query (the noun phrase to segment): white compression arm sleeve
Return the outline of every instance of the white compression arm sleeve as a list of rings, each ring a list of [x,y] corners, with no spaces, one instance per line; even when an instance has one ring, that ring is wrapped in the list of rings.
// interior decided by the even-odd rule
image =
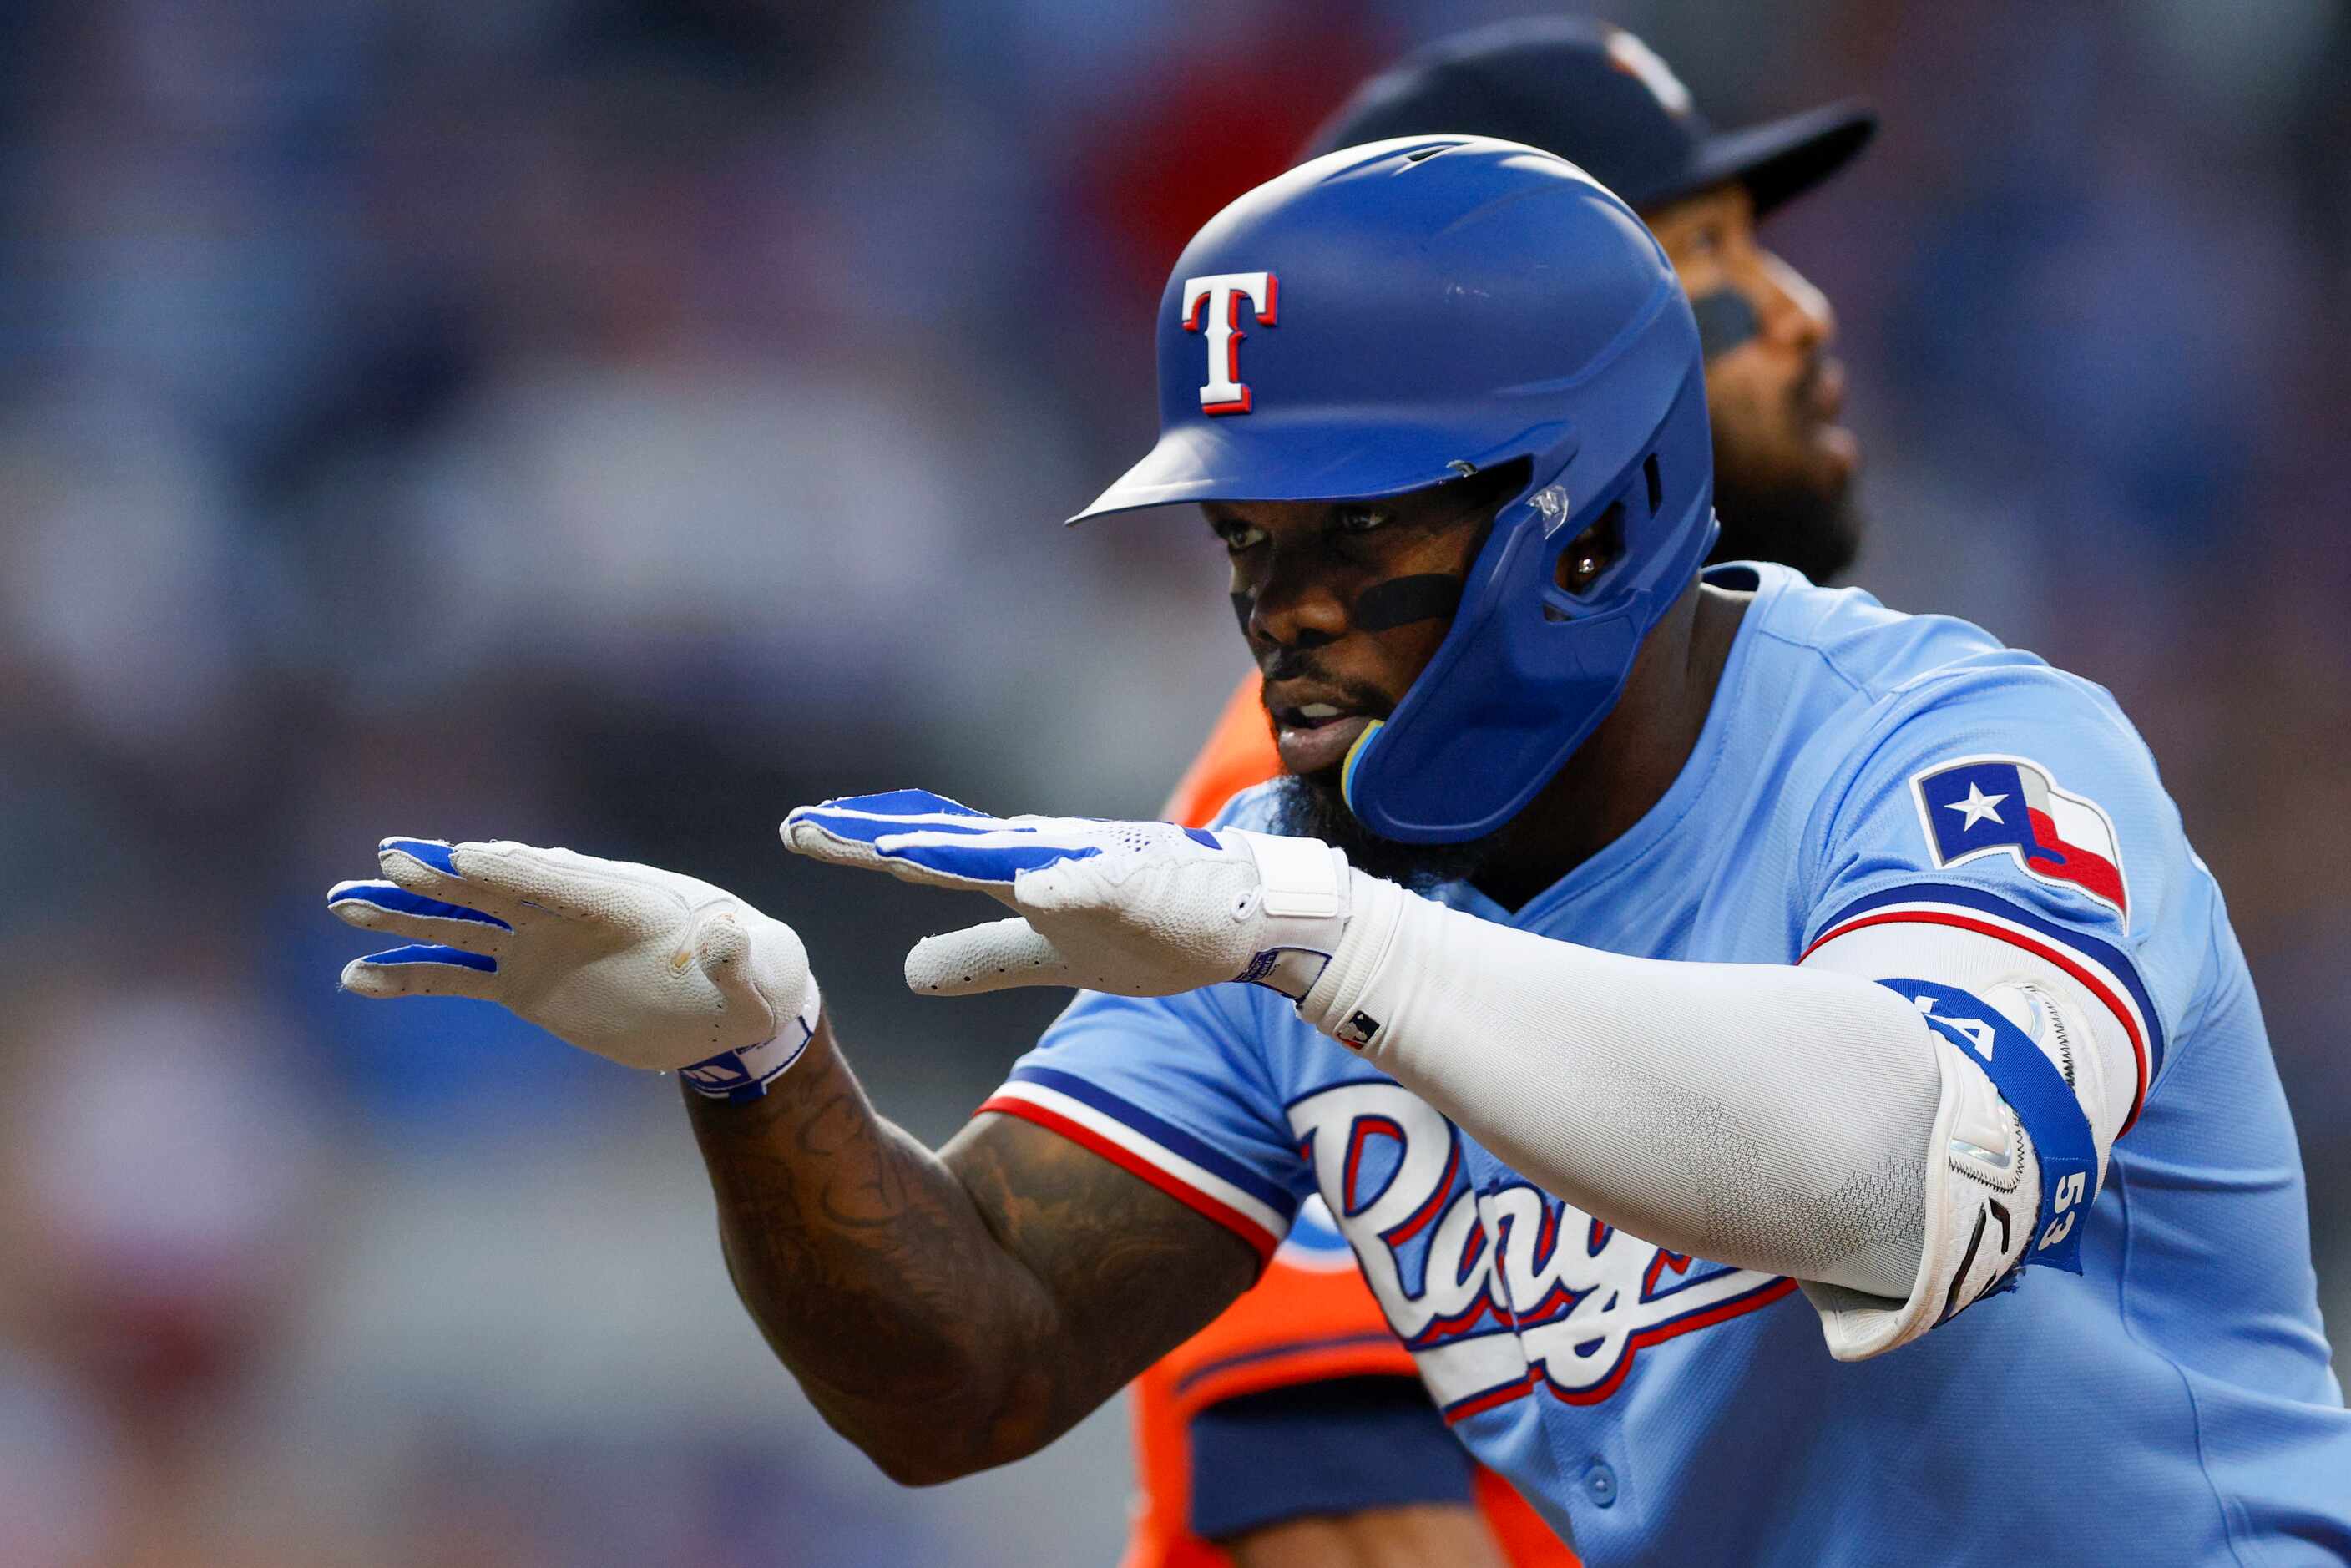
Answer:
[[[1927,1236],[1928,1169],[1943,1087],[1935,1036],[1908,1000],[1868,978],[1792,967],[1640,960],[1554,941],[1475,918],[1351,870],[1353,918],[1332,960],[1299,1008],[1309,1023],[1357,1050],[1528,1177],[1600,1219],[1666,1249],[1900,1301],[1912,1295]]]

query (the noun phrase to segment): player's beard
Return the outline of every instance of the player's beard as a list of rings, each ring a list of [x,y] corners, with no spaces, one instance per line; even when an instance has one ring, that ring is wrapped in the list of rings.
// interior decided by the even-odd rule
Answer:
[[[1812,411],[1821,368],[1817,361],[1787,391],[1784,401],[1767,420],[1725,409],[1715,425],[1715,507],[1723,529],[1709,560],[1766,559],[1793,567],[1815,583],[1826,584],[1846,574],[1855,560],[1865,521],[1854,500],[1850,471],[1823,472],[1799,455],[1809,448],[1819,416]]]
[[[1833,492],[1792,476],[1761,480],[1742,476],[1728,465],[1719,469],[1715,504],[1723,529],[1710,559],[1714,560],[1761,559],[1794,567],[1814,583],[1832,583],[1850,570],[1857,554],[1863,523],[1847,486],[1837,486]]]
[[[1281,775],[1273,782],[1273,818],[1270,831],[1276,834],[1315,838],[1345,851],[1351,864],[1371,875],[1393,881],[1416,892],[1428,893],[1446,883],[1471,880],[1486,866],[1499,841],[1497,835],[1454,844],[1405,844],[1373,834],[1348,809],[1340,788],[1338,768],[1310,776]]]

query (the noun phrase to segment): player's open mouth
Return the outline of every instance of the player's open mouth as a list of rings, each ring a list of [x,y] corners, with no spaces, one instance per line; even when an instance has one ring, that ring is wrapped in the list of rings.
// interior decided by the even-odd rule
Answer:
[[[1372,719],[1370,716],[1322,701],[1295,705],[1277,705],[1270,709],[1275,721],[1277,748],[1286,772],[1309,776],[1338,766]]]

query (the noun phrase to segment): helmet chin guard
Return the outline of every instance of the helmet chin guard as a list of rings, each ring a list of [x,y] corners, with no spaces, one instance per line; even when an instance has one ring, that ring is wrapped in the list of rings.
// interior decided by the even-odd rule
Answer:
[[[1464,582],[1460,605],[1442,643],[1391,716],[1359,737],[1342,774],[1348,806],[1373,833],[1405,842],[1456,842],[1492,833],[1528,804],[1615,705],[1646,638],[1693,578],[1717,534],[1702,356],[1691,312],[1663,250],[1623,203],[1569,162],[1513,142],[1434,135],[1349,148],[1307,163],[1241,197],[1200,231],[1179,260],[1163,298],[1158,334],[1162,434],[1155,448],[1074,520],[1137,507],[1198,501],[1348,500],[1395,495],[1525,458],[1529,486],[1500,511]],[[1561,558],[1587,531],[1607,557],[1596,577],[1570,592]]]

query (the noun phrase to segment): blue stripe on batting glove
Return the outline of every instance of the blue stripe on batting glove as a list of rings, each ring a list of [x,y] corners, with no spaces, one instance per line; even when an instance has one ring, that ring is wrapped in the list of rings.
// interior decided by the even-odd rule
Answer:
[[[987,814],[952,800],[925,790],[909,789],[836,799],[821,802],[814,810],[833,809],[881,815],[940,814],[984,818]]]
[[[496,959],[444,945],[418,944],[366,956],[360,961],[369,966],[386,967],[423,964],[462,967],[490,973],[497,973],[498,966]]]
[[[880,852],[886,858],[902,861],[976,882],[1010,885],[1019,872],[1042,869],[1069,861],[1095,857],[1102,852],[1097,844],[1076,847],[1041,842],[989,846],[961,843],[922,843],[882,848]]]
[[[510,931],[514,928],[506,921],[486,913],[424,896],[388,882],[352,883],[329,897],[330,906],[345,903],[361,903],[392,913],[474,923]]]
[[[455,868],[451,858],[453,846],[446,842],[402,837],[390,837],[381,841],[380,850],[398,851],[443,873],[454,877],[461,874]]]

